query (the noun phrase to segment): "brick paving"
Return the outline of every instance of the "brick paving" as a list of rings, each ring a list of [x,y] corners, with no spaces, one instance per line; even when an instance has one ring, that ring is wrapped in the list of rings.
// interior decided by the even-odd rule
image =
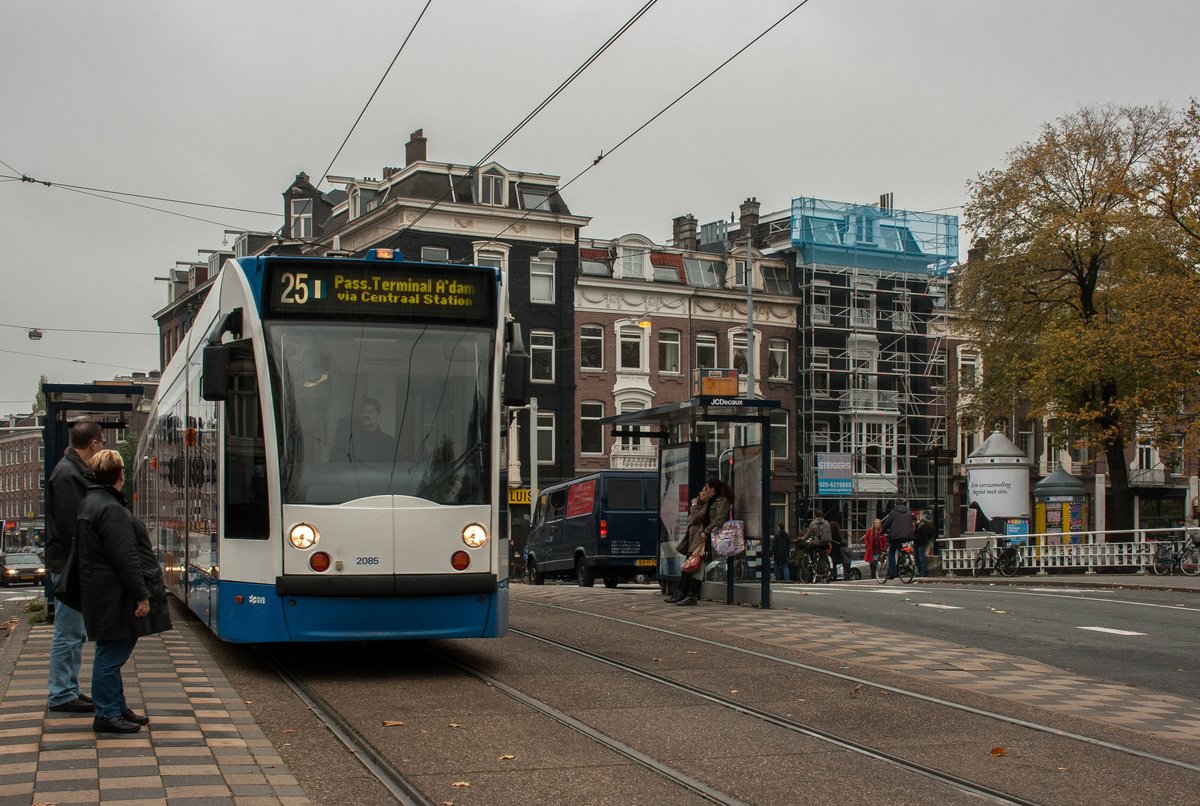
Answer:
[[[785,649],[816,654],[842,662],[882,667],[964,689],[1144,732],[1161,738],[1200,743],[1200,700],[1151,692],[1131,686],[1106,683],[1033,660],[927,638],[897,639],[897,631],[860,625],[786,609],[767,610],[707,601],[695,608],[664,607],[657,593],[627,588],[613,590],[585,589],[567,585],[515,585],[510,589],[514,603],[544,601],[566,606],[602,604],[616,612],[645,613],[684,625],[700,627]],[[912,647],[919,644],[921,651],[914,654]],[[854,640],[847,642],[847,630]]]
[[[91,729],[91,715],[50,712],[46,708],[49,655],[53,626],[33,625],[26,639],[0,704],[0,806],[89,803],[182,806],[309,806],[309,799],[206,650],[190,643],[177,630],[141,639],[123,674],[127,699],[134,710],[150,715],[152,722],[133,735],[96,735]],[[92,645],[86,644],[80,680],[86,691],[91,671]]]

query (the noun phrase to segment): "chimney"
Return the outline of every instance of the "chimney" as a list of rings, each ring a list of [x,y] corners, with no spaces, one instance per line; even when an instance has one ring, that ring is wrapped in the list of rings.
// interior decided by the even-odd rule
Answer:
[[[759,215],[760,205],[755,197],[748,199],[740,205],[739,212],[740,216],[739,221],[739,225],[740,231],[744,234],[758,227],[759,219]]]
[[[673,243],[676,248],[688,250],[698,250],[698,226],[695,217],[690,214],[673,219]]]
[[[985,239],[979,238],[973,243],[972,247],[968,249],[967,260],[968,264],[979,262],[985,259],[988,249],[988,244]]]
[[[425,161],[427,157],[427,148],[426,150],[427,139],[423,135],[423,129],[418,129],[410,135],[410,140],[406,145],[406,166],[410,165],[418,161]]]
[[[395,167],[385,166],[383,169],[383,180],[385,181],[389,179],[393,176],[400,172],[401,169]]]

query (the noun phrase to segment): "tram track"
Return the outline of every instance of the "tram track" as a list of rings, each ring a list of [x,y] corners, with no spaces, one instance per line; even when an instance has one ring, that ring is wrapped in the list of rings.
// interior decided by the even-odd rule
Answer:
[[[434,806],[435,802],[427,797],[398,770],[388,760],[369,740],[312,688],[287,669],[275,658],[262,650],[257,653],[264,664],[273,671],[326,728],[344,744],[348,750],[377,781],[391,793],[397,802],[405,806]]]
[[[888,764],[896,768],[953,788],[965,794],[982,798],[995,803],[1034,806],[1036,802],[906,759],[894,754],[818,728],[719,695],[700,687],[678,681],[631,664],[616,660],[546,636],[510,626],[510,632],[563,650],[700,699],[738,713],[856,754]]]
[[[817,674],[837,680],[969,714],[1060,738],[1065,739],[1200,774],[1200,764],[1182,760],[1032,721],[884,683],[868,678],[836,671],[767,653],[631,620],[546,602],[529,602],[531,606],[548,608],[608,621],[698,643],[709,647],[737,653]],[[510,632],[525,634],[522,630],[510,626]]]

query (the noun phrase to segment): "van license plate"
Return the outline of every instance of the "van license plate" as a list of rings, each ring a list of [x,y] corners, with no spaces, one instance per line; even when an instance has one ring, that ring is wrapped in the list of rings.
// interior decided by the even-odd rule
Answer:
[[[635,561],[635,565],[640,567],[645,566],[653,567],[657,565],[656,561],[652,559],[640,559]]]

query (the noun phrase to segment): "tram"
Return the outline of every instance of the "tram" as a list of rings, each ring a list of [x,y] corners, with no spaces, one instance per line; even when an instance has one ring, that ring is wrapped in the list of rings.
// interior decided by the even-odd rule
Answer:
[[[525,403],[528,361],[517,324],[506,320],[507,292],[498,269],[406,261],[390,250],[376,249],[361,258],[264,256],[226,261],[185,339],[165,370],[131,473],[133,505],[156,543],[169,588],[222,639],[231,642],[306,642],[503,636],[508,626],[508,550],[498,532],[500,406]]]

